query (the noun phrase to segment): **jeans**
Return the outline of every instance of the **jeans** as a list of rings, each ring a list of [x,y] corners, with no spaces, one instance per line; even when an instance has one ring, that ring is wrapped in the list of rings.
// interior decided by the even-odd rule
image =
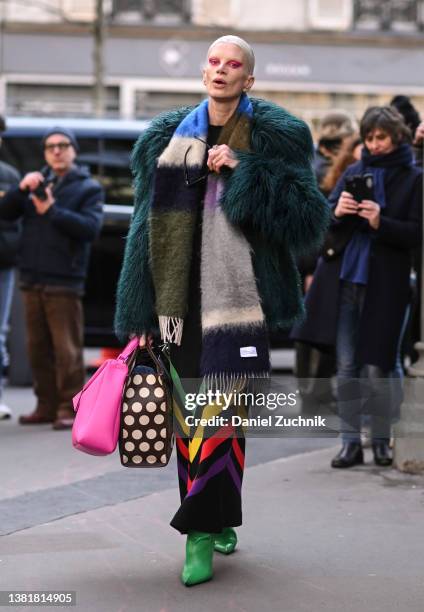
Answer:
[[[402,400],[402,383],[403,373],[400,355],[401,342],[407,318],[406,313],[404,326],[399,338],[397,355],[394,369],[390,371],[384,371],[376,366],[369,365],[362,367],[356,361],[355,354],[358,337],[359,325],[365,297],[366,286],[341,280],[339,313],[336,345],[337,367],[338,407],[342,439],[345,442],[351,441],[360,442],[361,418],[362,414],[371,413],[371,435],[373,442],[390,439],[392,416],[396,411]]]
[[[6,343],[9,326],[9,320],[14,288],[14,268],[6,268],[4,269],[0,269],[0,398],[2,393],[2,381],[3,367],[9,363]]]

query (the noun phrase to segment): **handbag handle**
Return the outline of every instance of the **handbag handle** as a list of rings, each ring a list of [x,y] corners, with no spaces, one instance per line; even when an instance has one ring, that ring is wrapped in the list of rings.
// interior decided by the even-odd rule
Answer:
[[[155,363],[158,375],[162,376],[164,374],[164,370],[163,366],[153,351],[149,342],[147,342],[145,346],[141,348],[146,349],[150,357],[154,363]]]
[[[122,352],[116,359],[126,364],[126,361],[135,354],[137,347],[139,338],[135,337],[126,345]],[[85,384],[81,390],[78,395],[78,400],[77,405],[74,409],[76,413],[79,408],[83,393],[87,390],[88,387],[92,384],[94,380],[100,373],[104,368],[106,364],[105,360],[89,380]]]
[[[125,362],[134,352],[136,349],[138,345],[139,340],[138,337],[133,337],[128,343],[122,352],[118,357],[117,359],[118,359]]]
[[[149,356],[153,362],[156,367],[156,371],[159,376],[164,376],[165,370],[163,365],[157,357],[151,347],[150,343],[146,343],[143,347],[138,346],[139,338],[137,338],[137,346],[128,354],[127,352],[127,357],[131,357],[128,361],[128,368],[130,372],[136,363],[137,357],[139,351],[146,350]],[[119,357],[125,360],[124,353],[122,353]],[[163,345],[162,349],[167,345]]]

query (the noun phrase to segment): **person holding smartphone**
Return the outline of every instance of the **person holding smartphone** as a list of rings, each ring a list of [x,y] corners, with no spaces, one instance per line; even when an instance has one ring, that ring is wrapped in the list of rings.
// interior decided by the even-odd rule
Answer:
[[[350,166],[341,177],[329,198],[333,218],[330,230],[336,246],[327,246],[319,263],[306,299],[307,318],[295,336],[319,346],[336,346],[338,401],[342,442],[342,448],[332,462],[333,468],[347,468],[364,462],[360,434],[362,413],[371,413],[372,446],[375,464],[383,466],[393,463],[389,445],[392,418],[401,401],[400,379],[404,375],[400,357],[400,346],[411,297],[409,283],[413,249],[419,247],[422,241],[422,173],[414,164],[410,132],[396,108],[384,106],[368,108],[362,119],[360,129],[364,146],[360,161]],[[364,396],[364,374],[368,377],[367,386],[374,391]],[[354,185],[356,193],[349,191],[348,185]]]

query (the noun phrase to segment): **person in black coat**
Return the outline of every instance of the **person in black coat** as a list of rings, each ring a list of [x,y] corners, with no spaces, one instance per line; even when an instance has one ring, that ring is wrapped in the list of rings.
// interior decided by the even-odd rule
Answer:
[[[69,429],[72,425],[74,416],[72,398],[83,387],[85,375],[83,363],[83,320],[81,299],[88,265],[91,243],[99,235],[103,214],[102,203],[104,195],[100,184],[92,178],[87,170],[75,164],[78,147],[73,131],[57,126],[46,132],[43,139],[44,153],[47,166],[40,172],[29,172],[22,180],[17,188],[8,191],[0,204],[0,219],[12,220],[22,219],[22,244],[19,255],[20,286],[23,291],[29,354],[37,400],[36,410],[20,417],[19,422],[25,426],[53,422],[53,429]]]
[[[347,467],[364,462],[360,438],[361,413],[371,410],[373,458],[378,465],[390,465],[392,460],[389,445],[392,408],[400,403],[399,386],[391,386],[390,381],[399,381],[403,373],[400,361],[400,345],[410,302],[410,274],[413,249],[422,245],[422,173],[414,164],[409,131],[399,113],[391,107],[372,107],[367,110],[361,122],[361,135],[364,145],[361,161],[348,168],[330,195],[329,202],[333,210],[333,219],[328,239],[306,299],[307,320],[292,334],[298,339],[323,347],[336,346],[339,414],[341,419],[342,449],[332,461],[332,467]],[[357,202],[346,187],[348,176],[372,174],[374,197]],[[370,380],[380,380],[372,401],[365,401],[359,378],[365,367]]]
[[[402,349],[404,354],[408,356],[414,363],[418,358],[418,354],[415,348],[415,344],[420,340],[421,336],[420,330],[421,320],[421,292],[422,260],[421,249],[417,248],[414,252],[413,257],[413,265],[415,272],[415,278],[412,284],[412,290],[411,311]],[[397,95],[390,101],[390,105],[395,107],[399,111],[410,130],[413,137],[413,151],[416,165],[422,169],[423,159],[422,153],[423,151],[422,142],[424,134],[424,126],[419,113],[412,103],[410,97],[403,95]],[[421,143],[420,140],[420,132],[421,134]]]
[[[8,355],[6,347],[9,320],[14,287],[14,273],[20,241],[20,226],[18,222],[0,220],[0,419],[6,419],[11,417],[11,409],[2,402],[2,383],[3,369],[8,363]],[[6,191],[15,186],[19,183],[20,177],[18,171],[7,163],[0,161],[0,202]],[[0,115],[0,134],[6,130],[6,126],[4,118]]]

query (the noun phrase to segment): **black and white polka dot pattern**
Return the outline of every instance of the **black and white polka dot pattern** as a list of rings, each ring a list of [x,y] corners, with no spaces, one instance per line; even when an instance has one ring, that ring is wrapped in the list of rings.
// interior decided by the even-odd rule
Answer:
[[[124,393],[122,405],[119,447],[122,464],[127,467],[159,467],[164,466],[168,463],[172,450],[173,445],[171,405],[171,398],[169,390],[165,385],[163,378],[157,374],[130,374]]]

